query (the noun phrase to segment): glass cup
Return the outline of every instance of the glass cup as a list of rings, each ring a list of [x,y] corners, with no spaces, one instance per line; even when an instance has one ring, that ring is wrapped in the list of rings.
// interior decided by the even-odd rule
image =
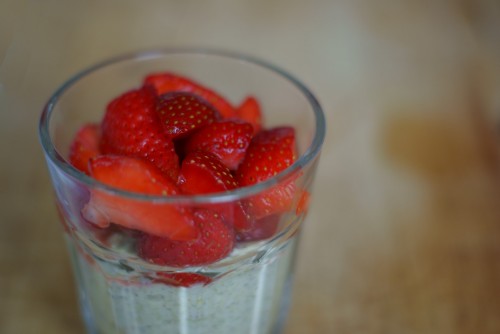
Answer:
[[[316,99],[303,84],[286,72],[265,62],[246,56],[206,50],[160,50],[117,57],[89,68],[68,80],[51,97],[43,111],[40,123],[40,137],[55,192],[57,206],[74,269],[84,322],[89,333],[111,334],[116,333],[179,333],[183,334],[202,333],[279,333],[286,318],[290,296],[293,266],[302,223],[308,211],[309,196],[325,132],[324,115]],[[295,127],[298,158],[289,168],[262,183],[229,192],[205,195],[160,197],[127,192],[104,185],[72,167],[67,158],[70,144],[76,132],[82,125],[90,122],[99,123],[109,100],[139,85],[146,74],[162,71],[170,71],[193,79],[218,92],[235,105],[249,95],[257,97],[262,107],[266,127],[285,125]],[[123,210],[132,210],[139,205],[148,205],[150,211],[170,207],[223,213],[230,224],[237,207],[261,199],[264,195],[285,189],[293,193],[293,199],[285,212],[264,217],[252,217],[252,227],[236,234],[235,248],[226,258],[208,265],[179,268],[154,264],[138,257],[136,248],[139,232],[118,227],[112,224],[107,228],[100,228],[83,218],[82,211],[94,195],[104,194],[128,203]],[[184,284],[186,277],[195,277],[194,283]]]

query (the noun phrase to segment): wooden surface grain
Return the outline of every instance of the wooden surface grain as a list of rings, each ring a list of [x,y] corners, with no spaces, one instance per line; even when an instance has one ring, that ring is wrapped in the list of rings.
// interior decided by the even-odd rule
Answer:
[[[316,94],[324,107],[328,123],[328,133],[317,178],[312,208],[302,239],[292,306],[285,333],[454,333],[500,333],[500,136],[500,5],[496,0],[400,1],[283,1],[90,1],[86,2],[2,0],[0,6],[0,333],[84,333],[76,302],[73,280],[54,207],[51,188],[37,136],[37,121],[42,107],[50,93],[71,74],[97,61],[118,53],[159,46],[205,46],[248,53],[274,62],[302,79]]]

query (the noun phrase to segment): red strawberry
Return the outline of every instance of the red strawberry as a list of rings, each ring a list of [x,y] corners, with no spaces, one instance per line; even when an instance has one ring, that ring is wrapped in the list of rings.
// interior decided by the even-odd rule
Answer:
[[[237,188],[238,184],[228,168],[214,155],[208,152],[194,151],[187,155],[182,164],[181,171],[179,177],[179,186],[182,191],[187,194],[203,194],[223,192],[232,190]],[[205,206],[218,213],[223,217],[224,221],[232,226],[237,230],[246,230],[250,228],[252,223],[247,214],[239,202],[231,202],[227,203],[218,203]]]
[[[183,161],[179,177],[179,186],[182,191],[187,194],[203,194],[229,191],[238,187],[238,184],[228,168],[214,155],[210,153],[201,151],[195,151],[188,154]]]
[[[158,100],[157,113],[165,133],[172,138],[176,138],[183,137],[218,119],[220,116],[214,108],[202,99],[190,93],[176,92],[161,95]]]
[[[139,230],[148,233],[177,240],[194,240],[198,235],[198,231],[192,222],[191,214],[187,210],[175,206],[171,204],[157,203],[128,198],[124,196],[100,190],[94,190],[91,194],[91,198],[82,211],[84,218],[101,227],[107,227],[111,222],[127,228]],[[179,194],[177,186],[157,168],[146,160],[122,156],[100,156],[90,160],[89,168],[91,176],[105,184],[122,190],[144,194],[166,196]]]
[[[257,134],[262,128],[262,115],[261,108],[256,98],[249,96],[236,108],[236,117],[241,120],[242,120],[251,124],[253,128],[253,135]]]
[[[158,95],[176,91],[179,91],[192,93],[202,98],[212,105],[224,118],[234,117],[235,113],[234,107],[224,98],[214,91],[194,81],[182,76],[167,72],[162,73],[155,73],[147,76],[144,81],[145,85],[153,86],[156,90]]]
[[[161,272],[157,273],[157,277],[153,281],[156,283],[161,283],[173,286],[180,287],[190,287],[196,285],[205,285],[210,284],[212,280],[210,277],[195,273],[184,272],[178,273],[165,273]]]
[[[141,88],[141,89],[129,91],[115,99],[108,105],[106,113],[102,122],[102,129],[101,150],[103,154],[116,154],[144,158],[157,166],[160,170],[168,175],[175,180],[177,177],[179,166],[178,158],[175,152],[172,140],[165,135],[159,121],[156,111],[156,102],[157,98],[154,91],[150,88]]]
[[[253,129],[251,125],[247,123],[236,122],[232,121],[224,121],[220,122],[215,122],[206,126],[190,136],[184,149],[188,152],[196,150],[201,150],[215,154],[229,169],[235,170],[244,158],[245,151],[250,143],[252,137]]]
[[[89,159],[100,154],[99,146],[100,134],[100,130],[99,125],[93,124],[86,124],[78,131],[70,147],[69,154],[69,160],[72,166],[85,173],[88,174],[88,163]]]
[[[266,180],[282,171],[291,165],[296,160],[295,147],[295,136],[294,129],[290,127],[279,127],[268,130],[262,131],[254,137],[246,153],[244,160],[240,165],[236,173],[236,178],[240,186],[249,186]],[[294,179],[290,179],[279,184],[261,194],[255,196],[250,199],[249,204],[251,211],[257,219],[270,214],[279,213],[289,210],[292,203],[295,191]]]
[[[234,247],[234,233],[232,229],[224,223],[219,214],[213,212],[209,210],[199,210],[194,213],[194,224],[200,229],[200,234],[199,238],[193,241],[176,241],[166,238],[162,238],[145,234],[139,241],[138,248],[138,254],[148,261],[156,264],[180,267],[196,265],[206,265],[217,261],[228,255]]]

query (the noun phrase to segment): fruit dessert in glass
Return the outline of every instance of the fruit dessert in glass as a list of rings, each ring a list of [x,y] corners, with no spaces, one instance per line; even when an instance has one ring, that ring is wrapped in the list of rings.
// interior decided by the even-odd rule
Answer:
[[[315,98],[301,83],[280,69],[249,57],[218,52],[189,50],[162,50],[119,57],[97,65],[73,77],[52,96],[42,114],[40,125],[40,136],[56,195],[56,201],[75,272],[83,316],[89,333],[111,334],[116,333],[275,333],[280,331],[288,309],[293,265],[300,231],[309,206],[311,187],[325,131],[324,116]]]

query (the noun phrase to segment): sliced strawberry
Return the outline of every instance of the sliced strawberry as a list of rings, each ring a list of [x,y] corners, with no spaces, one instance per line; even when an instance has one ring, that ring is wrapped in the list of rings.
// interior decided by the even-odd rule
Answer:
[[[158,236],[171,238],[175,240],[194,240],[198,235],[198,231],[192,222],[192,218],[190,212],[183,208],[177,207],[171,204],[157,203],[127,198],[118,194],[113,194],[100,190],[94,190],[91,194],[91,198],[82,211],[84,218],[98,226],[105,227],[112,223],[128,228],[138,230]],[[168,196],[179,194],[177,186],[157,168],[146,160],[122,156],[100,156],[90,160],[89,168],[91,176],[105,184],[119,189],[143,194]]]
[[[100,134],[100,129],[98,124],[86,124],[78,131],[70,146],[69,155],[69,160],[72,166],[89,175],[88,168],[88,163],[89,159],[100,154],[99,146]]]
[[[211,278],[207,276],[195,273],[184,272],[178,273],[165,273],[159,272],[161,273],[157,273],[157,277],[153,281],[156,283],[161,283],[173,286],[180,287],[190,287],[196,285],[206,285],[212,282]]]
[[[251,124],[253,128],[253,135],[257,134],[262,128],[262,114],[260,105],[257,99],[252,96],[248,96],[236,109],[236,117],[241,120],[242,120]]]
[[[217,261],[225,257],[230,253],[234,246],[235,237],[232,228],[225,224],[219,214],[213,212],[209,210],[199,210],[194,213],[194,224],[200,229],[200,234],[199,238],[193,241],[176,241],[166,238],[162,238],[145,234],[139,241],[138,246],[138,255],[150,262],[161,265],[166,265],[178,267],[197,265],[206,265]]]
[[[212,153],[218,157],[230,170],[235,170],[244,158],[245,152],[249,145],[252,137],[253,129],[249,123],[230,121],[214,122],[204,127],[190,136],[184,149],[188,152],[196,150],[200,150]]]
[[[238,184],[228,168],[212,153],[200,151],[193,151],[186,156],[182,163],[179,179],[179,186],[182,192],[188,194],[200,194],[215,193],[229,191],[238,187]]]
[[[236,178],[240,186],[249,186],[266,180],[282,171],[291,165],[296,160],[295,145],[295,136],[294,129],[290,127],[279,127],[259,132],[253,139],[246,153],[244,160],[240,165],[236,173]],[[262,193],[251,198],[249,202],[252,214],[258,219],[271,214],[284,212],[290,209],[295,192],[294,178],[281,183]]]
[[[187,155],[182,164],[179,179],[179,186],[182,192],[188,194],[203,194],[225,192],[238,188],[238,184],[228,168],[214,155],[210,153],[201,151],[193,151]],[[246,230],[250,228],[252,223],[240,202],[235,201],[227,203],[218,203],[205,206],[220,214],[223,218],[225,222],[235,227],[236,230]]]
[[[184,137],[193,132],[217,120],[220,116],[216,110],[204,100],[191,93],[177,92],[160,95],[158,99],[157,113],[165,133],[172,138],[179,138]]]
[[[156,90],[158,95],[164,94],[170,92],[179,91],[192,93],[202,98],[212,105],[224,118],[235,117],[235,109],[226,99],[214,91],[194,81],[182,76],[168,72],[163,73],[155,73],[147,76],[144,81],[144,85],[153,86]]]
[[[115,99],[107,106],[107,110],[101,125],[102,135],[100,147],[103,154],[116,154],[129,156],[143,158],[151,162],[175,181],[177,177],[179,168],[179,162],[171,139],[164,134],[156,112],[156,104],[157,98],[153,89],[147,87],[136,90],[129,91]]]

